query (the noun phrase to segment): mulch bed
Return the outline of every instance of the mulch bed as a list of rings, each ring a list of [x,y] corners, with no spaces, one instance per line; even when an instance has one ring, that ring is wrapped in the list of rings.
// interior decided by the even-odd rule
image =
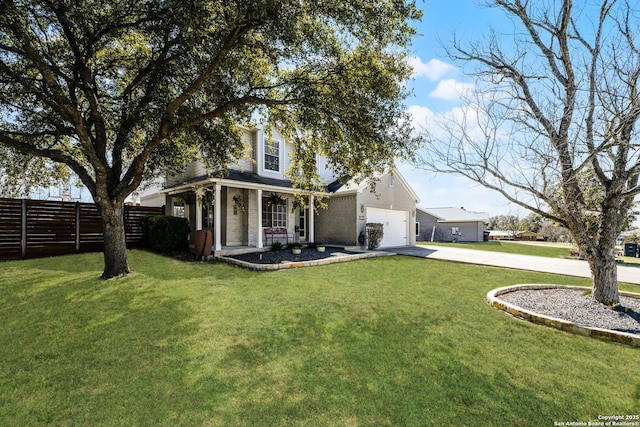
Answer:
[[[357,252],[348,251],[343,249],[326,247],[325,252],[319,252],[314,248],[303,248],[300,254],[292,254],[290,250],[283,249],[279,251],[259,252],[228,256],[228,258],[232,258],[251,263],[258,264],[277,264],[288,261],[289,262],[300,262],[318,260],[328,258],[332,256],[332,253],[339,252],[343,254],[356,254]]]

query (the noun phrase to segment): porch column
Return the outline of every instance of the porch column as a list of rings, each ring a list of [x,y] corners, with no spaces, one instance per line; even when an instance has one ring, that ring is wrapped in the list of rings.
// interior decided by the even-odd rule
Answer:
[[[263,242],[262,219],[262,192],[261,188],[256,190],[257,196],[257,214],[258,218],[257,223],[258,227],[257,232],[257,248],[263,248]]]
[[[196,211],[195,214],[196,226],[196,230],[202,230],[202,222],[203,224],[202,217],[202,192],[197,192],[196,195],[196,203],[195,207]]]
[[[214,250],[218,251],[222,249],[221,242],[221,204],[221,184],[217,183],[215,185],[214,212]]]
[[[308,209],[309,209],[308,215],[309,219],[308,222],[308,229],[309,227],[308,233],[307,231],[308,237],[307,238],[308,242],[315,242],[315,237],[314,228],[315,230],[314,221],[314,216],[315,212],[314,207],[314,196],[310,194],[309,201],[309,205]]]

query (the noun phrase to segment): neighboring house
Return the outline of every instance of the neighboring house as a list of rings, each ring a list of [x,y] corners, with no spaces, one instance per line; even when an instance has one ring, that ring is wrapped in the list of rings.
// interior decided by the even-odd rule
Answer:
[[[489,234],[489,240],[509,240],[530,241],[534,241],[538,240],[538,234],[533,232],[527,231],[519,231],[514,234],[514,231],[496,230],[492,230]]]
[[[491,230],[489,234],[489,240],[515,240],[515,237],[513,232],[512,231],[500,230]]]
[[[317,242],[355,246],[364,245],[358,236],[365,231],[367,222],[381,222],[385,224],[385,236],[380,247],[399,244],[410,245],[415,243],[414,228],[417,197],[398,172],[386,173],[378,177],[374,194],[369,185],[355,185],[353,181],[342,184],[334,177],[325,158],[317,155],[316,164],[319,176],[328,183],[325,191],[308,195],[305,209],[296,202],[296,191],[285,175],[290,166],[290,159],[294,146],[277,131],[272,129],[270,138],[263,127],[241,127],[246,155],[234,164],[228,165],[228,171],[223,175],[206,169],[202,162],[188,164],[183,175],[166,178],[159,189],[149,190],[139,198],[144,205],[165,205],[166,214],[188,218],[194,230],[213,229],[213,249],[217,251],[243,247],[263,248],[276,240],[283,242]],[[313,210],[315,198],[324,196],[329,208]],[[286,234],[269,234],[276,230],[286,230]]]
[[[489,217],[488,213],[482,212],[474,212],[468,211],[462,208],[446,207],[436,208],[425,208],[417,207],[416,234],[418,241],[437,241],[446,242],[450,241],[465,242],[477,242],[486,240],[486,235],[485,230]]]
[[[537,233],[529,231],[520,231],[516,233],[516,240],[527,241],[537,241],[538,237]]]

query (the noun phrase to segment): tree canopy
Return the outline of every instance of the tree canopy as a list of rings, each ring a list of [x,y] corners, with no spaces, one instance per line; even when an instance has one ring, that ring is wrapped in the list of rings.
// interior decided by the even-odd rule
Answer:
[[[421,15],[413,0],[355,0],[346,2],[331,0],[175,0],[153,1],[104,0],[0,0],[0,144],[11,151],[64,164],[78,176],[100,208],[105,225],[105,278],[128,272],[122,253],[123,237],[110,237],[122,228],[118,221],[122,204],[145,178],[180,168],[187,161],[201,157],[214,167],[222,167],[239,153],[242,147],[236,125],[263,115],[296,142],[295,161],[307,184],[317,178],[308,166],[313,152],[326,155],[338,175],[369,175],[392,164],[399,155],[410,152],[415,141],[402,103],[408,93],[405,84],[412,71],[404,58],[414,30],[410,23]],[[9,167],[9,174],[19,170]]]

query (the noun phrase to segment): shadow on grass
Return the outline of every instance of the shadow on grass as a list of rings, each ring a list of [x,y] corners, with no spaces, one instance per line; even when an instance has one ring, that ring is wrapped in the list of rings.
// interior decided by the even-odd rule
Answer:
[[[1,300],[0,321],[3,326],[0,336],[0,359],[2,363],[0,379],[0,425],[148,425],[189,424],[189,420],[181,419],[182,414],[194,415],[192,404],[201,397],[184,386],[191,337],[197,327],[192,320],[192,313],[182,301],[169,299],[131,283],[95,280],[48,280],[44,277],[30,287],[27,280],[8,286],[0,285]]]
[[[302,311],[282,318],[270,328],[258,330],[244,341],[231,346],[222,364],[250,379],[237,396],[238,408],[223,421],[232,422],[239,414],[246,425],[283,425],[300,422],[316,425],[475,425],[480,418],[485,425],[545,425],[567,411],[544,397],[511,384],[505,374],[489,375],[484,373],[481,366],[466,366],[438,332],[451,320],[446,318],[408,320],[396,315],[386,315],[376,320],[355,316],[342,322],[310,312]]]

